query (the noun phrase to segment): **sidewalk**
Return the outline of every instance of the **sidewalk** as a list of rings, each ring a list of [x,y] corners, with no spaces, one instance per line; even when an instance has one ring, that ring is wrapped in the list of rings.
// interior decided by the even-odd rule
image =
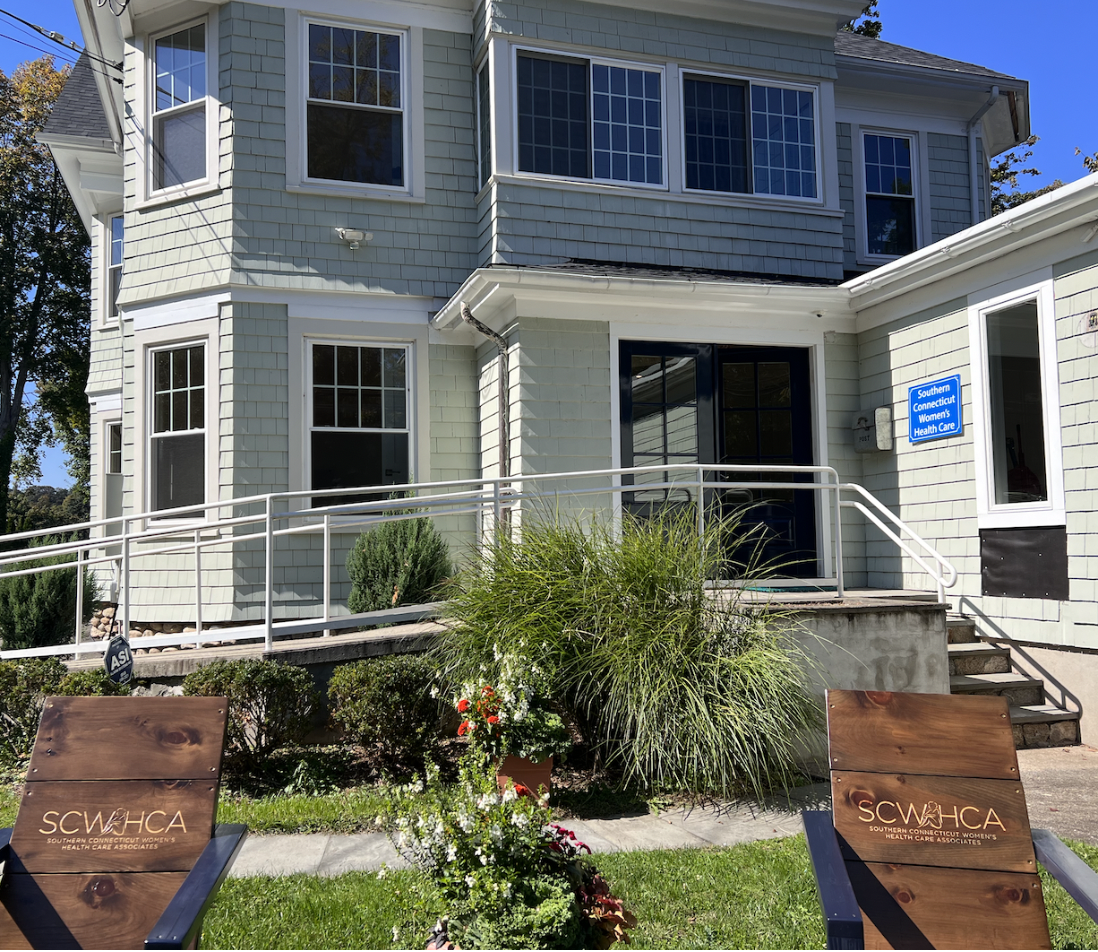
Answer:
[[[821,783],[794,789],[788,797],[774,797],[762,803],[743,803],[675,810],[656,815],[628,816],[613,819],[567,820],[562,823],[597,853],[607,852],[719,846],[794,835],[802,830],[800,810],[825,808],[829,802],[829,785]],[[1086,746],[1018,751],[1021,778],[1025,786],[1031,826],[1049,828],[1059,835],[1098,844],[1098,750]],[[312,834],[284,835],[252,835],[246,842],[231,872],[232,877],[289,875],[297,872],[332,877],[353,871],[376,870],[383,864],[395,869],[407,865],[382,833],[346,835]]]

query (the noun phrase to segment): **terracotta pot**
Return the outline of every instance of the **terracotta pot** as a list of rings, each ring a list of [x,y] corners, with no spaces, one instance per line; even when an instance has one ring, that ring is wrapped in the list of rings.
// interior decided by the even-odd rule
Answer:
[[[543,786],[546,792],[551,791],[551,773],[553,766],[553,757],[550,756],[540,762],[535,762],[529,759],[509,755],[497,766],[496,775],[500,790],[504,790],[509,779],[516,785],[521,784],[538,794]]]

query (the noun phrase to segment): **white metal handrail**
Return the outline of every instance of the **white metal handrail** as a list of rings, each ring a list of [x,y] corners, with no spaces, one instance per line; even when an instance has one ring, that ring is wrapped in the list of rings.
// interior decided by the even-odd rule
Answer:
[[[958,576],[948,561],[861,486],[841,482],[833,466],[769,466],[734,464],[673,464],[462,481],[443,481],[345,489],[282,492],[94,520],[41,532],[23,532],[1,538],[8,546],[47,535],[63,537],[61,542],[0,553],[0,578],[111,564],[119,587],[119,615],[123,631],[131,627],[131,579],[134,561],[183,553],[194,554],[194,631],[134,639],[133,646],[199,643],[203,640],[202,557],[212,549],[262,541],[264,564],[263,620],[240,628],[218,628],[216,641],[262,638],[268,651],[280,629],[290,624],[296,632],[345,626],[346,616],[332,616],[332,536],[400,519],[464,515],[476,517],[478,538],[490,527],[501,525],[505,513],[594,496],[611,496],[611,513],[620,518],[627,494],[663,491],[668,502],[672,492],[687,492],[687,501],[696,506],[699,535],[706,531],[707,510],[722,492],[735,489],[812,491],[829,500],[823,509],[825,584],[834,584],[837,600],[845,596],[841,510],[858,511],[935,581],[940,601]],[[322,613],[314,618],[282,622],[274,621],[275,553],[279,539],[316,534],[323,535]],[[83,586],[78,584],[74,642],[64,645],[0,651],[0,658],[102,651],[105,641],[84,641],[81,626]],[[349,495],[381,496],[367,502],[322,504]],[[71,559],[51,566],[20,567],[24,562],[46,558]],[[753,474],[771,477],[764,479],[734,479]],[[856,494],[860,499],[842,500],[843,492]],[[72,539],[72,535],[86,533],[94,538]],[[906,534],[920,551],[902,537]]]

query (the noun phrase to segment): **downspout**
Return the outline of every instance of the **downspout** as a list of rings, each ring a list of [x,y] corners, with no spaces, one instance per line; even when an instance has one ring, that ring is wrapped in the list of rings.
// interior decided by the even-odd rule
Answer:
[[[976,225],[980,221],[979,214],[978,159],[976,141],[976,128],[983,117],[996,103],[1000,94],[999,86],[991,86],[989,98],[980,108],[968,123],[967,128],[969,143],[970,177],[970,209],[971,225]],[[989,205],[987,214],[990,218],[990,194],[987,198]]]
[[[509,410],[508,387],[508,347],[504,338],[474,317],[468,305],[463,300],[460,304],[461,319],[482,335],[495,343],[499,353],[499,414],[500,475],[503,480],[509,479]]]

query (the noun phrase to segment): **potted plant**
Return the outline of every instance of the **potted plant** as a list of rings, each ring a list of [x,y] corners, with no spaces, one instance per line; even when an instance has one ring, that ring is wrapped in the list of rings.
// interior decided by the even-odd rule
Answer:
[[[518,659],[503,659],[500,679],[495,686],[484,684],[479,686],[467,685],[464,694],[457,702],[457,709],[463,720],[457,733],[469,738],[471,747],[492,759],[496,766],[497,781],[501,790],[510,782],[524,785],[535,791],[551,789],[551,773],[555,758],[563,758],[572,747],[572,735],[564,721],[548,702],[536,694],[526,679],[519,680],[510,675],[521,667]]]

